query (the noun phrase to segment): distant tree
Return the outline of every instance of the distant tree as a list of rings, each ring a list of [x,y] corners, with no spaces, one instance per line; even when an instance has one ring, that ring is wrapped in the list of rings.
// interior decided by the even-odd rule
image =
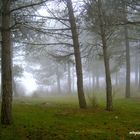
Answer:
[[[14,96],[17,97],[19,96],[19,94],[17,90],[17,78],[21,78],[23,73],[23,68],[22,67],[18,65],[14,65],[13,68],[13,88]]]
[[[130,70],[131,72],[130,67],[130,49],[129,40],[128,36],[129,38],[128,34],[129,36],[128,29],[128,25],[124,25],[124,34],[125,44],[126,58],[126,83],[125,92],[125,96],[126,98],[130,98]],[[125,24],[126,23],[128,22],[127,16],[127,12],[128,8],[127,10],[127,5],[125,1],[122,1],[122,7],[124,19],[123,19]]]
[[[71,94],[72,93],[71,84],[72,86],[71,82],[72,84],[71,75],[71,61],[69,59],[67,63],[68,75],[68,94]]]
[[[131,89],[130,87],[131,83],[130,78],[131,80],[131,63],[130,58],[131,60],[130,54],[131,54],[130,50],[130,46],[131,40],[130,41],[131,36],[135,31],[136,33],[136,28],[135,25],[139,24],[139,22],[138,18],[137,18],[139,14],[138,13],[139,9],[138,7],[139,3],[138,0],[132,1],[134,0],[120,0],[116,1],[112,0],[110,1],[114,2],[114,10],[115,8],[117,15],[118,13],[118,23],[116,25],[122,26],[124,37],[124,41],[123,39],[125,46],[125,54],[126,70],[126,81],[125,92],[125,96],[126,98],[130,98],[131,94]],[[136,34],[135,33],[135,37],[133,36],[132,38],[136,38]],[[131,33],[130,35],[130,31],[131,29]]]

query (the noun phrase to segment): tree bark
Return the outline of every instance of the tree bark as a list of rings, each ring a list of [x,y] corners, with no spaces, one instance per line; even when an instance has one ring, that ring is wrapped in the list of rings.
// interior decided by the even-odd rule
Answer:
[[[76,65],[77,82],[77,86],[78,94],[79,104],[80,108],[86,108],[87,104],[86,106],[85,94],[84,96],[83,81],[82,67],[80,50],[80,49],[78,37],[77,28],[75,19],[73,11],[72,1],[70,0],[66,0],[68,9],[69,19],[70,24],[71,28],[73,43],[74,49],[74,53]]]
[[[128,33],[128,29],[126,25],[124,28],[125,39],[126,53],[126,81],[125,96],[126,98],[130,98],[130,49],[129,44]]]
[[[2,33],[2,80],[1,78],[2,84],[2,98],[1,115],[1,123],[7,125],[11,124],[12,120],[12,91],[13,93],[12,86],[12,75],[11,58],[11,40],[10,21],[10,0],[2,0]]]
[[[112,99],[112,88],[111,75],[110,70],[109,57],[107,47],[107,43],[104,24],[104,19],[102,13],[103,15],[102,10],[102,5],[101,0],[98,0],[98,13],[99,11],[98,15],[99,13],[98,17],[99,15],[100,32],[102,42],[103,52],[104,63],[105,69],[106,86],[106,110],[110,111],[113,110]]]

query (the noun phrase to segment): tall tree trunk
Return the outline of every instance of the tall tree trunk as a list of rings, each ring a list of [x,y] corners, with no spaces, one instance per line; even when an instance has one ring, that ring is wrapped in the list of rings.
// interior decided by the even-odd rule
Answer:
[[[102,13],[102,5],[101,0],[98,0],[98,12],[100,13],[98,13],[100,25],[100,31],[101,37],[103,48],[103,54],[104,62],[105,70],[106,86],[106,110],[111,111],[113,109],[112,100],[112,88],[111,75],[110,70],[109,57],[107,48],[107,44],[105,32],[105,28],[103,22],[104,24],[104,19]]]
[[[1,115],[1,123],[7,125],[11,124],[12,118],[12,91],[13,93],[12,86],[12,75],[11,58],[11,42],[10,37],[11,39],[10,24],[10,0],[2,0],[2,33],[2,80],[1,78],[2,84],[2,98]]]
[[[71,94],[71,66],[69,61],[68,64],[68,94]]]
[[[126,98],[130,98],[130,50],[129,43],[128,32],[128,28],[126,24],[124,27],[124,34],[125,42],[126,56],[126,81],[125,92],[125,96]],[[127,14],[127,5],[126,1],[123,1],[122,5],[123,3],[123,10],[124,22],[127,22],[128,21]]]
[[[70,0],[66,0],[69,13],[69,20],[71,28],[72,36],[73,41],[74,51],[76,66],[77,82],[78,94],[79,104],[80,108],[86,108],[86,102],[84,92],[83,85],[83,81],[82,66],[80,52],[80,48],[79,43],[77,30],[76,23],[73,11],[72,1]]]
[[[126,83],[125,92],[125,96],[126,98],[130,98],[130,50],[129,43],[128,34],[128,30],[127,26],[124,27],[125,39],[126,53]]]

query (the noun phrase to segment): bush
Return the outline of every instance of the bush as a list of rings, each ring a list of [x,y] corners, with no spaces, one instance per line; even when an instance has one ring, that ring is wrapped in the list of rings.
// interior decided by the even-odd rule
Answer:
[[[97,99],[94,93],[92,94],[88,94],[88,98],[89,102],[92,107],[97,107],[98,106]]]

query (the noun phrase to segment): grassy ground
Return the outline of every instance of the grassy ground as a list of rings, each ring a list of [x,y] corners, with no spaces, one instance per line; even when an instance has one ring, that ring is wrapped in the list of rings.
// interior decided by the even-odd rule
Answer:
[[[73,97],[66,97],[58,98],[48,97],[50,98],[29,99],[25,99],[15,100],[13,106],[13,123],[10,127],[0,125],[0,140],[127,140],[131,140],[140,139],[140,135],[129,134],[129,132],[134,131],[140,131],[140,99],[131,99],[127,100],[121,99],[116,99],[114,102],[114,112],[109,112],[105,111],[104,106],[104,102],[99,102],[99,106],[95,108],[90,107],[87,109],[79,109],[78,107],[77,100]]]

